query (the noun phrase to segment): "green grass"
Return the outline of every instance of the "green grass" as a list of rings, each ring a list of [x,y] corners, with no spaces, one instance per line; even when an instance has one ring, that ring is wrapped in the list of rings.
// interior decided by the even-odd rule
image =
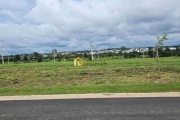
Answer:
[[[73,61],[59,62],[30,63],[10,64],[0,65],[0,95],[21,95],[44,94],[61,94],[84,93],[105,93],[116,92],[114,93],[123,92],[151,92],[176,91],[180,91],[180,58],[161,58],[161,76],[160,80],[157,73],[156,62],[154,58],[150,58],[120,59],[106,59],[105,62],[107,63],[106,66],[83,66],[77,67],[73,66]]]
[[[30,87],[16,88],[8,88],[0,89],[1,93],[1,95],[35,95],[42,94],[40,95],[47,94],[75,94],[80,93],[78,94],[85,93],[110,93],[129,92],[134,92],[132,93],[141,92],[166,92],[175,91],[179,91],[180,83],[178,82],[173,82],[169,84],[157,84],[149,82],[143,83],[137,83],[131,82],[133,83],[123,83],[118,85],[112,84],[114,85],[80,85],[64,86],[58,85],[50,87],[51,86],[45,87],[34,87],[28,88]]]

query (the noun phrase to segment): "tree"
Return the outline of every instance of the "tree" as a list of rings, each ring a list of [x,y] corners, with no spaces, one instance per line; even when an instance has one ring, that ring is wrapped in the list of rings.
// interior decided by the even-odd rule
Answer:
[[[173,55],[172,53],[174,52],[170,50],[169,47],[166,47],[164,51],[163,52],[163,56],[165,57],[169,57]]]
[[[33,52],[33,58],[37,60],[38,56],[38,53],[37,52]]]
[[[126,50],[126,48],[127,47],[123,46],[119,49],[122,51]]]
[[[84,53],[84,57],[87,58],[88,58],[88,57],[87,53]]]
[[[18,62],[20,59],[21,59],[19,54],[16,54],[14,58],[14,63]]]
[[[59,54],[57,56],[58,61],[61,61],[63,59],[63,55]]]
[[[43,58],[44,57],[40,54],[38,54],[37,57],[37,62],[42,62]]]
[[[162,38],[161,39],[158,35],[157,38],[158,42],[157,40],[156,51],[156,58],[158,69],[158,73],[160,79],[160,67],[159,54],[159,49],[162,47],[163,43],[164,40],[168,40],[167,35],[168,34],[164,34]]]
[[[30,55],[28,54],[24,54],[23,61],[25,63],[30,62]]]
[[[54,58],[54,63],[55,61],[55,57],[57,57],[57,51],[58,50],[54,49],[52,50],[52,54]]]
[[[24,61],[27,62],[28,61],[28,57],[26,56],[24,56]]]
[[[124,58],[123,53],[127,48],[124,46],[123,45],[120,49],[122,54],[122,58],[123,56]]]
[[[175,52],[176,56],[180,56],[180,47],[176,47],[176,51]]]
[[[152,47],[148,47],[148,56],[151,58],[155,57],[154,56],[154,48]]]

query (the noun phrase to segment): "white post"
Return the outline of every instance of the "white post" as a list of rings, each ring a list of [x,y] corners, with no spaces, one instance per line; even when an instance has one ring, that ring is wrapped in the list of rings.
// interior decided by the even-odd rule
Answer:
[[[94,60],[93,53],[93,45],[91,41],[90,40],[90,44],[91,50],[92,60]]]
[[[3,53],[2,54],[2,64],[4,64]]]
[[[2,57],[1,55],[2,60],[2,64],[4,64],[3,53],[3,46],[1,46],[1,53]]]

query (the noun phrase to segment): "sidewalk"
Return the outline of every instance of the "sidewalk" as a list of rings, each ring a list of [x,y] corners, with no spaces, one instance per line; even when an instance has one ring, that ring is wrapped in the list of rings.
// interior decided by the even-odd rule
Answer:
[[[59,99],[79,99],[96,98],[138,98],[155,97],[180,97],[180,92],[159,92],[157,93],[103,93],[87,94],[65,94],[49,95],[33,95],[17,96],[0,96],[0,101],[4,101],[21,100],[42,100]]]

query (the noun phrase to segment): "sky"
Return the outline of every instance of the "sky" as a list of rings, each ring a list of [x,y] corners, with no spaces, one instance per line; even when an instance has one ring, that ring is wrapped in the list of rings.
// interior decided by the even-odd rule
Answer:
[[[58,52],[67,51],[77,51],[90,50],[90,41],[92,41],[94,49],[98,50],[110,48],[119,48],[123,46],[130,48],[135,47],[142,47],[155,46],[157,42],[157,36],[161,36],[164,34],[168,34],[168,40],[164,41],[164,45],[175,45],[180,44],[180,0],[0,0],[0,49],[3,45],[3,54],[7,55],[12,54],[20,54],[36,52],[43,53],[51,53],[53,49],[57,49]]]

